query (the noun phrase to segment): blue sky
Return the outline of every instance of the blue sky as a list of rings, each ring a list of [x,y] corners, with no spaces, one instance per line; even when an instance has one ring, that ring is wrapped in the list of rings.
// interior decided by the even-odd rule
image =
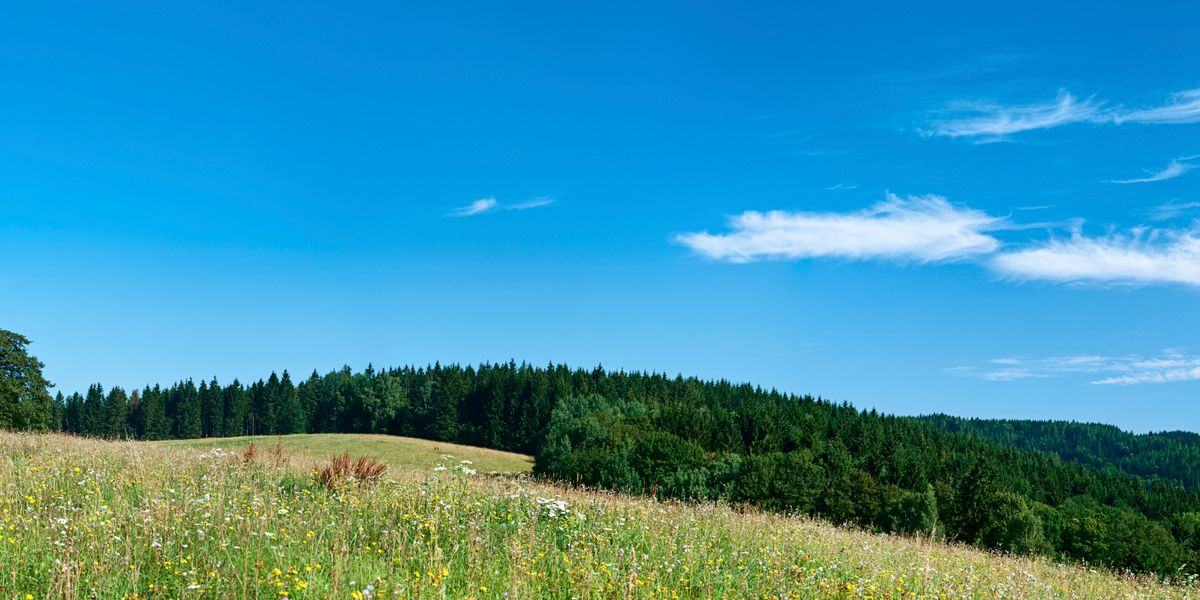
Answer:
[[[946,4],[836,8],[791,5],[484,3],[469,5],[169,3],[97,8],[93,3],[9,6],[0,27],[0,260],[5,266],[0,325],[28,335],[50,378],[68,393],[95,381],[129,387],[190,377],[255,378],[271,372],[416,363],[527,360],[728,378],[893,412],[1102,421],[1138,431],[1200,428],[1200,90],[1196,4],[1016,4],[986,9]]]

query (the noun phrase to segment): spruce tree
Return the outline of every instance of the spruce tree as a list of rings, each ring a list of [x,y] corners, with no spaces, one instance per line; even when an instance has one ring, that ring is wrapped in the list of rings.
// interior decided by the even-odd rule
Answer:
[[[64,431],[65,405],[64,395],[60,391],[55,394],[52,406],[52,416],[50,430],[60,432]]]
[[[279,384],[278,393],[276,425],[277,429],[276,433],[285,435],[304,432],[305,426],[305,420],[300,407],[299,398],[294,385],[287,370],[284,370],[282,378]]]
[[[124,390],[119,387],[113,387],[109,392],[105,401],[103,435],[111,439],[117,439],[129,436],[126,428],[128,413],[128,399]]]
[[[87,436],[99,437],[105,434],[105,397],[102,386],[98,384],[94,384],[89,387],[84,400],[80,426],[80,434]]]
[[[175,437],[179,439],[194,439],[202,437],[202,429],[200,399],[198,389],[191,379],[171,391],[175,398],[173,419],[175,428]]]

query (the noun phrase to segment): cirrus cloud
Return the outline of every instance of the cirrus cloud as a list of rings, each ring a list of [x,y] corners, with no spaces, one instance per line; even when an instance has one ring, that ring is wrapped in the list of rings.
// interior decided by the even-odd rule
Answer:
[[[1045,103],[1008,107],[986,102],[960,102],[951,105],[947,111],[955,116],[948,119],[934,121],[930,127],[921,131],[924,136],[963,137],[976,137],[992,139],[1001,139],[1009,135],[1025,131],[1050,128],[1075,123],[1104,120],[1102,107],[1090,100],[1080,100],[1064,91],[1054,101]]]
[[[1048,102],[1009,106],[988,102],[973,101],[953,103],[939,113],[949,116],[932,120],[929,125],[918,132],[927,137],[975,138],[985,141],[999,140],[1020,132],[1053,128],[1076,123],[1113,124],[1179,124],[1200,123],[1200,88],[1172,93],[1164,104],[1133,109],[1117,106],[1111,107],[1106,103],[1089,98],[1082,100],[1065,91],[1060,91],[1056,99]]]
[[[980,365],[958,366],[945,369],[948,374],[975,378],[996,382],[1004,382],[1039,379],[1081,377],[1095,385],[1113,385],[1124,386],[1142,384],[1159,384],[1200,380],[1200,356],[1185,354],[1177,350],[1165,350],[1156,355],[1127,355],[1115,356],[1093,355],[1067,355],[1040,357],[1012,356],[988,360]]]
[[[1179,177],[1198,166],[1190,161],[1200,158],[1200,156],[1193,155],[1172,159],[1165,168],[1159,171],[1149,173],[1146,177],[1121,180],[1112,180],[1111,183],[1124,184],[1143,183],[1163,181]]]
[[[501,204],[493,197],[488,197],[477,200],[467,205],[451,211],[447,216],[456,217],[466,217],[479,215],[499,210],[518,211],[547,206],[554,203],[554,199],[544,196],[530,200],[513,204]]]
[[[1087,237],[1077,230],[1067,239],[1053,239],[1037,245],[997,255],[991,261],[991,266],[1003,275],[1022,280],[1042,280],[1067,283],[1181,284],[1200,287],[1200,233],[1194,230],[1181,230],[1136,228],[1127,234],[1113,233],[1097,237]]]
[[[498,204],[494,196],[476,200],[465,206],[454,209],[448,216],[461,217],[465,217],[483,214],[494,210]]]
[[[888,193],[886,200],[864,210],[851,213],[827,213],[775,211],[766,212],[748,211],[729,219],[729,232],[713,234],[706,231],[677,235],[675,241],[709,258],[737,263],[775,259],[798,259],[824,257],[858,260],[881,259],[933,262],[945,261],[994,252],[1000,242],[986,233],[1001,226],[1004,220],[973,209],[953,205],[943,197],[934,195],[901,197]]]
[[[1134,123],[1159,124],[1180,124],[1200,122],[1200,88],[1173,93],[1166,104],[1158,106],[1125,111],[1117,111],[1112,116],[1112,121],[1118,124],[1127,122]]]

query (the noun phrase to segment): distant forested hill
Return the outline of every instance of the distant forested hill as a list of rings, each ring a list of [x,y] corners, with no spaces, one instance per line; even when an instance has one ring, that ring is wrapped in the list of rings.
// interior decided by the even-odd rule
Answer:
[[[1061,421],[967,419],[941,414],[916,417],[944,432],[966,434],[976,438],[1024,450],[1035,450],[1055,453],[1065,460],[1082,464],[1098,470],[1113,469],[1147,479],[1174,482],[1193,490],[1200,489],[1200,434],[1182,431],[1142,434],[1133,434],[1110,425]]]

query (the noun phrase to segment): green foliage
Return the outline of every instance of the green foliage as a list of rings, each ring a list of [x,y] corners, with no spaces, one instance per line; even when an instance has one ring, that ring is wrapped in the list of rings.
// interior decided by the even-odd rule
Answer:
[[[965,419],[938,414],[918,418],[943,431],[963,434],[1023,450],[1051,452],[1065,460],[1100,469],[1114,469],[1150,480],[1161,480],[1181,484],[1191,489],[1200,489],[1200,434],[1179,431],[1142,434],[1132,434],[1110,425],[1057,421]]]
[[[900,490],[900,496],[890,499],[886,508],[886,516],[887,520],[884,528],[889,530],[912,535],[922,535],[931,536],[936,533],[938,518],[937,502],[935,492],[932,485],[927,484],[925,492],[921,492]]]
[[[552,413],[544,444],[536,459],[534,473],[563,480],[601,486],[622,491],[641,492],[644,488],[644,480],[631,463],[630,456],[639,429],[638,424],[647,425],[645,406],[635,402],[612,401],[596,394],[566,398]]]
[[[995,492],[985,500],[987,518],[981,523],[975,542],[985,547],[994,548],[1020,554],[1027,554],[1042,548],[1043,537],[1041,520],[1030,508],[1024,498],[1010,492]]]
[[[20,334],[0,329],[0,429],[9,429],[42,431],[50,429],[53,421],[53,401],[48,390],[52,385],[44,378],[42,371],[44,364],[26,350],[29,340]]]

